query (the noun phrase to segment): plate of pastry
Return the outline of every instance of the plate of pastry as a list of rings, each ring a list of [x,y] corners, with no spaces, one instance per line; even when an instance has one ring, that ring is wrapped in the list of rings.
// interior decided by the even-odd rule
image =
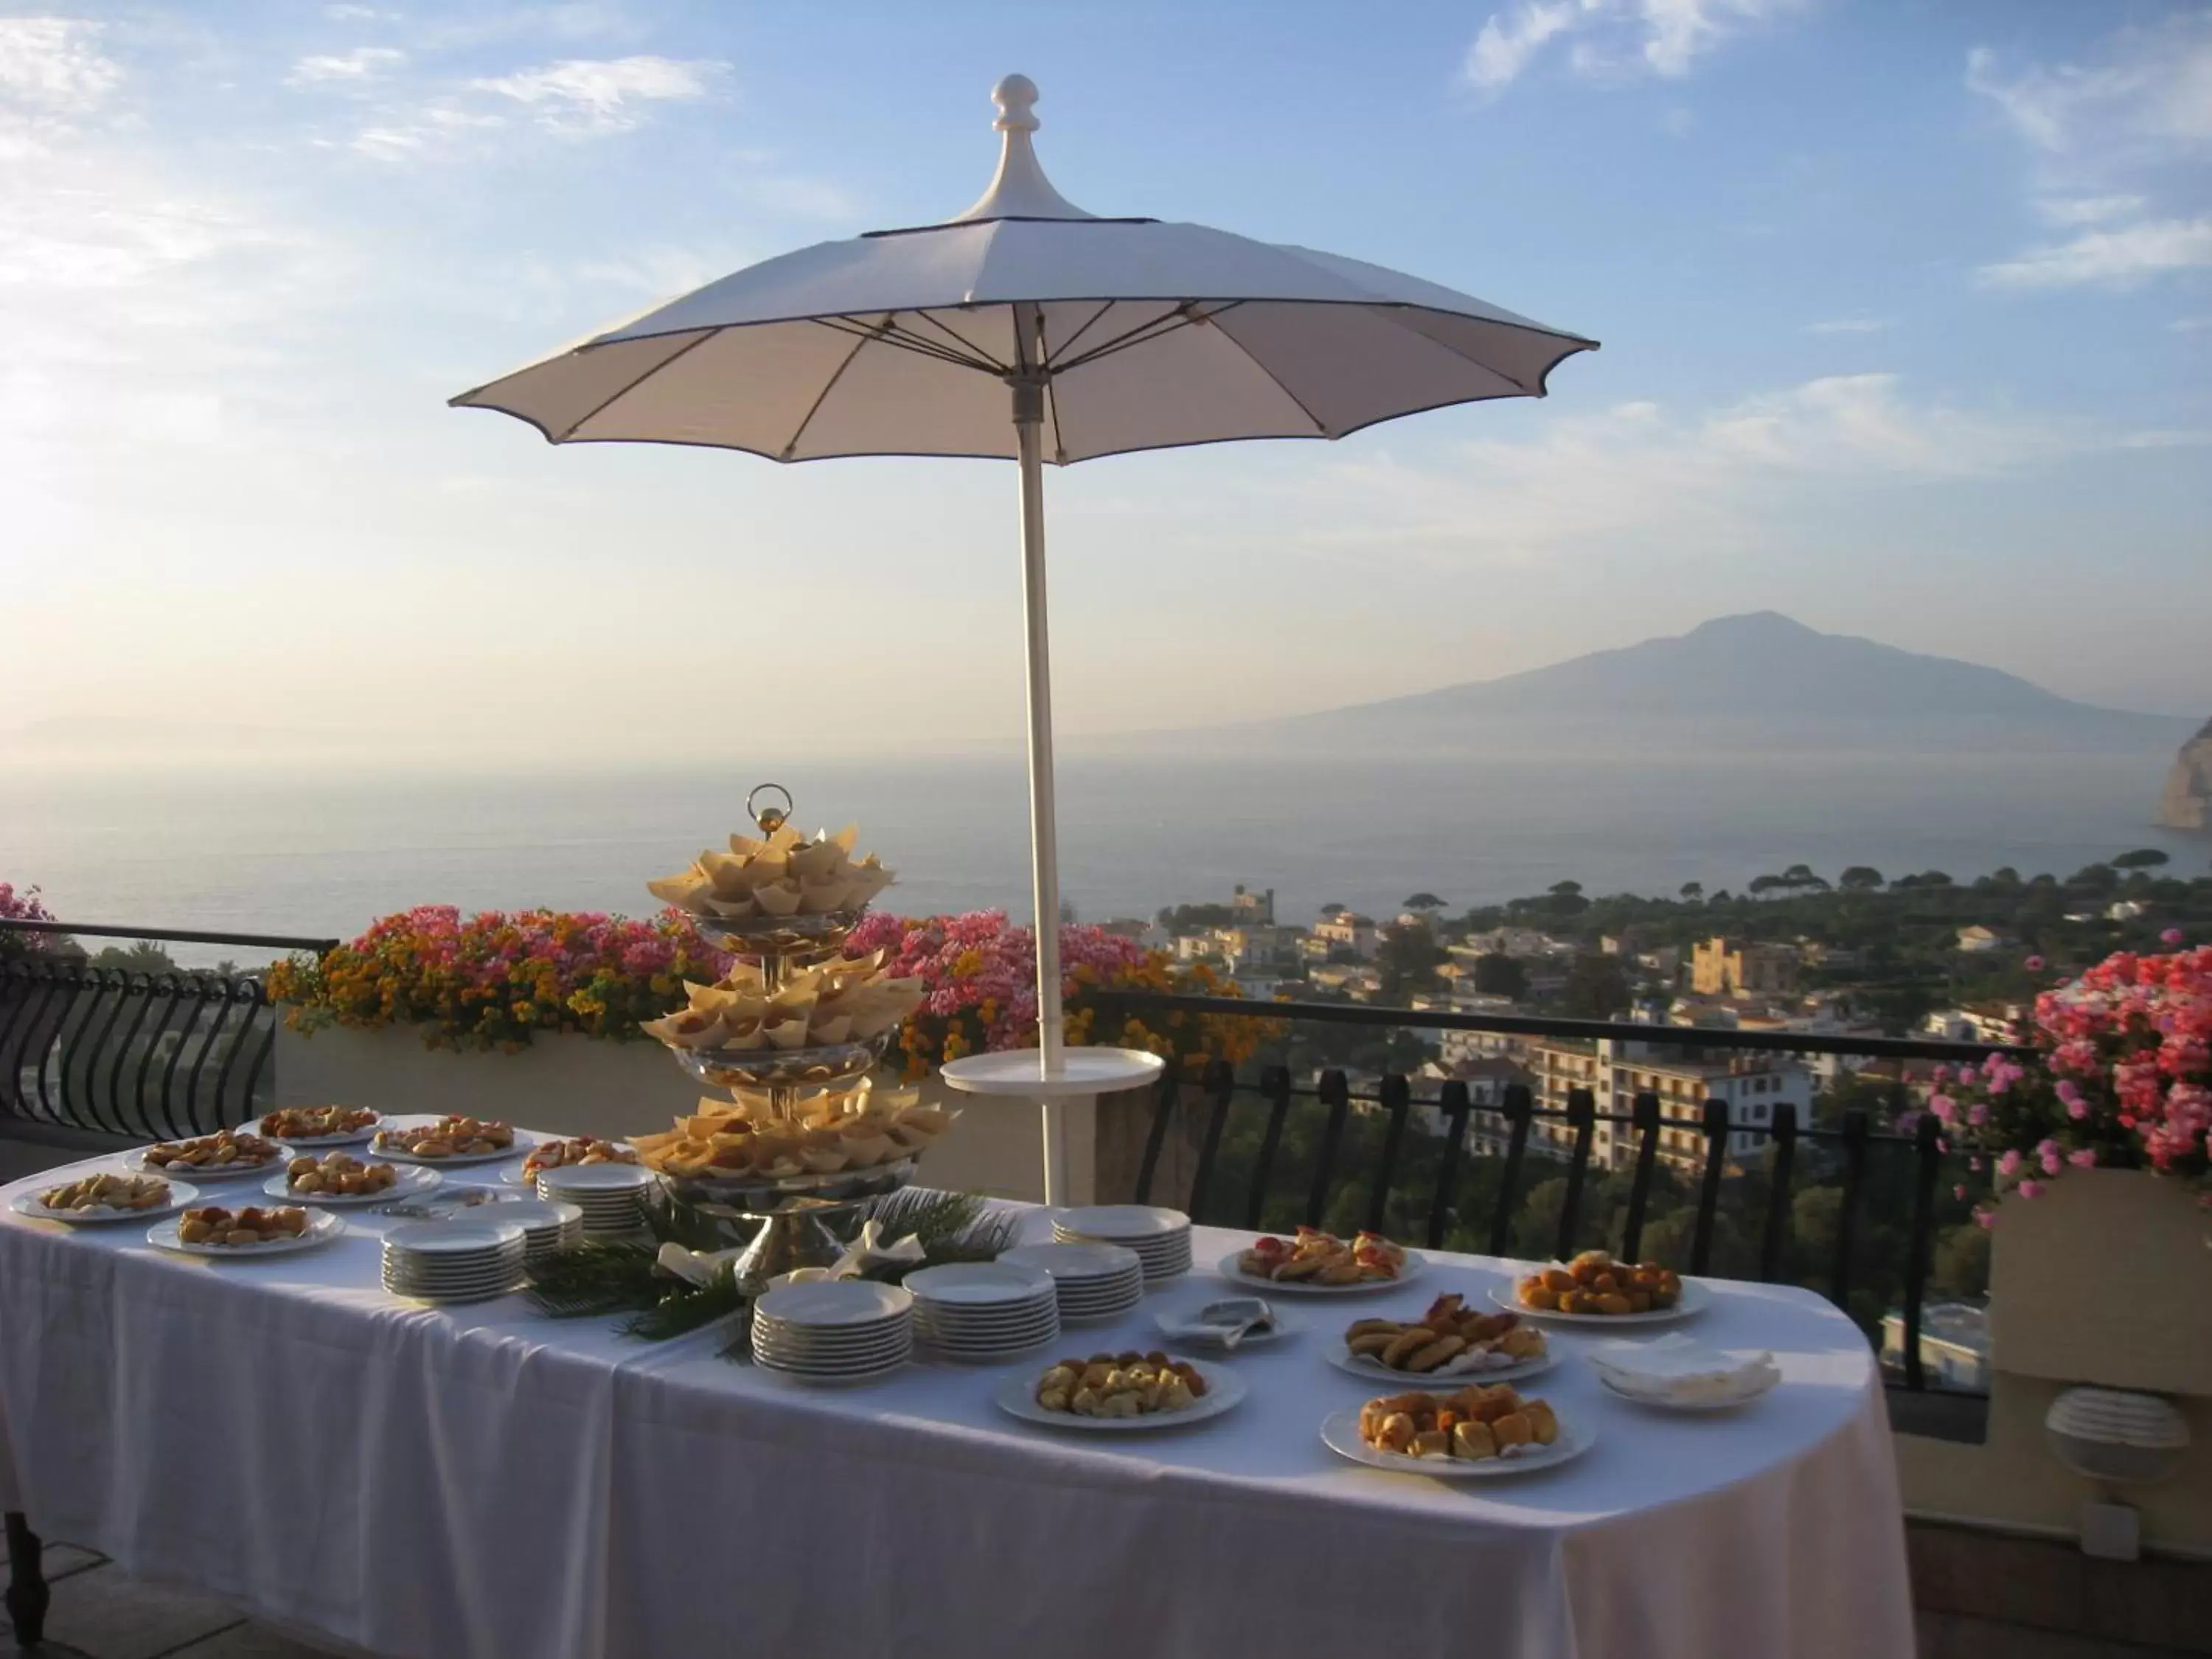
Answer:
[[[388,1120],[372,1134],[368,1149],[379,1157],[398,1163],[443,1166],[484,1163],[509,1158],[535,1146],[534,1138],[520,1134],[503,1121],[448,1114],[434,1119],[414,1121]]]
[[[344,1232],[345,1222],[334,1213],[294,1206],[189,1206],[176,1216],[157,1224],[147,1233],[149,1242],[161,1248],[187,1255],[223,1259],[283,1255],[316,1248]]]
[[[417,1196],[440,1185],[441,1178],[434,1170],[416,1167],[405,1168],[381,1160],[367,1159],[343,1151],[331,1151],[319,1158],[305,1153],[295,1157],[284,1170],[269,1178],[261,1189],[272,1198],[320,1206],[353,1206],[386,1203]]]
[[[1568,1261],[1521,1276],[1511,1286],[1493,1286],[1491,1297],[1498,1307],[1545,1320],[1595,1325],[1658,1324],[1687,1318],[1710,1304],[1710,1292],[1656,1262],[1626,1264],[1601,1249],[1583,1252]]]
[[[264,1115],[258,1125],[261,1134],[294,1146],[352,1145],[368,1139],[380,1122],[379,1114],[366,1108],[333,1106],[282,1108]]]
[[[103,1170],[67,1182],[17,1194],[10,1206],[18,1214],[76,1224],[97,1224],[149,1220],[174,1212],[198,1200],[198,1189],[186,1182],[149,1175],[126,1175]]]
[[[588,1135],[565,1138],[547,1138],[538,1140],[520,1165],[504,1173],[506,1182],[535,1189],[537,1176],[548,1170],[595,1164],[640,1164],[641,1157],[626,1144]]]
[[[1588,1450],[1596,1439],[1595,1431],[1577,1420],[1560,1419],[1547,1401],[1520,1395],[1510,1384],[1475,1384],[1449,1395],[1413,1392],[1373,1399],[1358,1409],[1336,1412],[1324,1420],[1320,1432],[1324,1443],[1340,1455],[1369,1467],[1449,1480],[1495,1478],[1534,1472],[1570,1461]]]
[[[1294,1294],[1356,1294],[1389,1288],[1418,1275],[1425,1265],[1423,1258],[1378,1234],[1362,1231],[1349,1242],[1318,1229],[1301,1226],[1291,1239],[1265,1236],[1252,1245],[1223,1258],[1216,1266],[1220,1276],[1243,1285]]]
[[[286,1147],[275,1141],[240,1129],[224,1129],[211,1134],[189,1139],[159,1142],[128,1152],[123,1160],[125,1169],[133,1174],[161,1176],[189,1176],[197,1182],[206,1182],[266,1172],[289,1154]]]
[[[1404,1322],[1376,1318],[1355,1321],[1326,1355],[1337,1368],[1363,1378],[1389,1380],[1423,1376],[1435,1381],[1464,1377],[1492,1382],[1524,1379],[1550,1370],[1559,1361],[1543,1332],[1516,1312],[1487,1313],[1465,1307],[1465,1297],[1456,1292],[1437,1297],[1419,1320]]]
[[[1156,1351],[1103,1353],[1059,1360],[1040,1374],[1024,1370],[1007,1378],[994,1397],[1001,1409],[1024,1421],[1074,1432],[1127,1433],[1182,1426],[1216,1417],[1233,1408],[1247,1392],[1243,1379],[1224,1367]]]

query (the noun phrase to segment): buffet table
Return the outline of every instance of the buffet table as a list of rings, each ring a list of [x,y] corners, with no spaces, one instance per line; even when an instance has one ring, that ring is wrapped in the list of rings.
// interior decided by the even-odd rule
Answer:
[[[1910,1655],[1913,1639],[1900,1513],[1879,1379],[1863,1336],[1827,1303],[1804,1290],[1720,1281],[1692,1328],[1709,1344],[1774,1350],[1784,1384],[1738,1411],[1668,1413],[1610,1396],[1580,1357],[1583,1332],[1554,1332],[1565,1363],[1526,1388],[1597,1428],[1598,1444],[1575,1462],[1509,1479],[1459,1485],[1350,1465],[1321,1444],[1320,1419],[1384,1389],[1330,1367],[1322,1350],[1352,1317],[1412,1311],[1450,1289],[1480,1297],[1509,1270],[1493,1259],[1437,1255],[1417,1283],[1361,1298],[1283,1300],[1305,1331],[1231,1358],[1251,1392],[1223,1418],[1103,1443],[1016,1422],[991,1401],[1007,1369],[921,1363],[872,1386],[807,1390],[719,1357],[720,1329],[652,1346],[614,1336],[609,1319],[548,1320],[520,1297],[448,1309],[400,1302],[378,1288],[378,1216],[349,1212],[348,1235],[310,1254],[216,1263],[164,1254],[132,1225],[71,1229],[5,1212],[15,1192],[66,1178],[57,1171],[0,1192],[0,1507],[25,1509],[40,1533],[100,1549],[131,1574],[180,1583],[371,1652],[414,1659],[639,1659],[702,1654],[960,1656],[1224,1659],[1244,1653],[1476,1653],[1524,1659],[1746,1659]],[[1054,1354],[1162,1346],[1151,1316],[1219,1291],[1206,1265],[1249,1236],[1198,1229],[1199,1272],[1160,1287],[1121,1322],[1069,1331]]]

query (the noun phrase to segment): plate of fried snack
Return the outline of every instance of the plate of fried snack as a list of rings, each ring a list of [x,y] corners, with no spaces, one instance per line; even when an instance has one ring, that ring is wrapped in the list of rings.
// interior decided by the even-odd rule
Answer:
[[[1511,1287],[1494,1286],[1491,1297],[1499,1307],[1553,1320],[1602,1324],[1662,1323],[1688,1317],[1705,1306],[1710,1297],[1701,1285],[1687,1285],[1673,1271],[1653,1261],[1634,1265],[1617,1261],[1606,1250],[1595,1249],[1581,1253],[1570,1261],[1522,1276]]]
[[[1216,1270],[1234,1282],[1297,1293],[1355,1293],[1387,1288],[1419,1274],[1425,1260],[1379,1234],[1363,1231],[1348,1242],[1318,1228],[1300,1226],[1291,1239],[1265,1236],[1254,1244],[1222,1259]]]
[[[537,1176],[548,1170],[594,1164],[640,1164],[641,1156],[626,1144],[586,1134],[567,1138],[539,1139],[520,1166],[505,1173],[505,1181],[534,1189]]]
[[[156,1224],[147,1234],[149,1243],[184,1254],[218,1258],[236,1258],[286,1255],[316,1247],[344,1232],[345,1222],[334,1213],[294,1206],[189,1206],[176,1216]]]
[[[350,1145],[368,1139],[380,1122],[379,1115],[369,1109],[332,1106],[283,1108],[265,1115],[258,1123],[261,1134],[295,1146]]]
[[[806,926],[806,918],[832,917],[847,926],[896,876],[872,854],[854,860],[860,827],[853,823],[834,836],[820,831],[811,840],[787,823],[769,819],[772,827],[761,837],[732,833],[726,850],[704,849],[689,867],[677,875],[646,884],[653,896],[696,917],[710,930],[731,936],[787,931],[798,937],[821,933]]]
[[[19,1193],[10,1205],[18,1214],[77,1224],[143,1221],[169,1214],[197,1200],[198,1189],[185,1182],[144,1174],[125,1175],[104,1170],[43,1189]]]
[[[427,1121],[404,1121],[388,1120],[372,1137],[369,1148],[381,1157],[400,1163],[450,1165],[486,1162],[507,1158],[535,1143],[503,1122],[458,1115],[447,1115]]]
[[[226,1129],[205,1136],[155,1143],[131,1152],[123,1160],[125,1168],[136,1175],[186,1175],[205,1182],[266,1171],[289,1152],[286,1146],[242,1129]]]
[[[994,1396],[1000,1408],[1025,1421],[1080,1432],[1127,1432],[1186,1425],[1218,1416],[1233,1407],[1247,1391],[1243,1379],[1225,1368],[1156,1351],[1097,1354],[1058,1360],[1040,1376],[1020,1372],[1008,1378]]]
[[[1596,1432],[1582,1423],[1561,1421],[1547,1401],[1522,1396],[1510,1384],[1472,1384],[1449,1395],[1416,1391],[1376,1398],[1358,1409],[1333,1413],[1321,1425],[1323,1443],[1340,1455],[1370,1467],[1449,1479],[1481,1479],[1530,1472],[1570,1461],[1594,1444]]]
[[[384,1203],[418,1195],[441,1184],[441,1178],[434,1170],[422,1167],[403,1167],[389,1162],[363,1158],[344,1151],[331,1151],[319,1158],[305,1152],[292,1158],[283,1171],[271,1176],[261,1189],[273,1198],[327,1206],[346,1206]]]
[[[787,1116],[758,1091],[738,1091],[728,1100],[702,1097],[695,1113],[678,1119],[671,1132],[629,1137],[641,1163],[663,1175],[732,1187],[755,1188],[784,1182],[811,1188],[835,1176],[902,1170],[952,1125],[954,1114],[919,1103],[916,1091],[902,1089],[874,1090],[872,1079],[856,1084],[804,1097]]]
[[[1558,1362],[1542,1331],[1515,1312],[1486,1313],[1466,1308],[1464,1297],[1456,1292],[1437,1297],[1419,1321],[1402,1322],[1376,1318],[1356,1321],[1346,1331],[1343,1343],[1327,1351],[1331,1363],[1349,1373],[1366,1378],[1477,1376],[1495,1382],[1527,1378],[1551,1369]]]
[[[781,982],[770,988],[758,963],[739,961],[715,984],[684,981],[687,1006],[640,1027],[669,1047],[681,1063],[703,1081],[722,1087],[819,1084],[868,1069],[900,1023],[920,1006],[927,993],[920,979],[892,977],[884,971],[885,951],[855,957],[838,956],[811,966],[785,968]]]

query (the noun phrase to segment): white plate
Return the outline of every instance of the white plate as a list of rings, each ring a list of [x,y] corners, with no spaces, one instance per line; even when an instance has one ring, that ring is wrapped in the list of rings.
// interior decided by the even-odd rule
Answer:
[[[798,1386],[812,1387],[831,1387],[872,1382],[895,1375],[912,1363],[910,1354],[870,1370],[834,1374],[819,1374],[797,1371],[781,1365],[756,1359],[756,1367],[764,1373]]]
[[[1752,1389],[1724,1399],[1689,1401],[1636,1394],[1619,1387],[1601,1371],[1597,1373],[1600,1382],[1613,1395],[1625,1401],[1661,1411],[1704,1413],[1733,1410],[1757,1401],[1778,1386],[1781,1379],[1778,1369],[1760,1372],[1761,1381]]]
[[[326,1212],[310,1211],[307,1233],[253,1245],[234,1246],[184,1242],[178,1237],[182,1217],[175,1217],[155,1224],[146,1235],[150,1244],[185,1255],[217,1259],[246,1259],[289,1255],[316,1248],[346,1231],[343,1218]]]
[[[537,1138],[520,1130],[514,1132],[514,1139],[509,1147],[488,1152],[456,1153],[442,1157],[425,1157],[406,1151],[378,1147],[372,1144],[368,1155],[388,1162],[434,1168],[487,1164],[525,1157],[537,1144]],[[404,1128],[428,1126],[406,1125],[386,1125]]]
[[[1426,1261],[1419,1251],[1409,1250],[1397,1277],[1334,1285],[1316,1284],[1310,1280],[1281,1281],[1246,1274],[1238,1265],[1243,1249],[1224,1257],[1216,1266],[1216,1272],[1227,1281],[1267,1294],[1334,1296],[1368,1294],[1392,1290],[1419,1276],[1425,1270]]]
[[[179,1172],[189,1168],[191,1181],[201,1185],[256,1176],[264,1176],[272,1170],[281,1168],[289,1155],[280,1144],[275,1156],[260,1163],[231,1164],[210,1168],[204,1166],[173,1166]],[[148,1165],[144,1156],[149,1148],[141,1147],[128,1153],[122,1159],[123,1167],[128,1173],[172,1180],[178,1178],[168,1168]]]
[[[994,1395],[997,1405],[1011,1415],[1039,1425],[1078,1433],[1124,1433],[1163,1431],[1215,1418],[1233,1408],[1247,1393],[1247,1384],[1238,1374],[1209,1362],[1170,1355],[1194,1366],[1206,1384],[1206,1392],[1184,1410],[1127,1418],[1094,1418],[1044,1409],[1034,1399],[1040,1375],[1025,1370],[1009,1376]]]
[[[502,1218],[471,1218],[465,1219],[407,1223],[392,1229],[384,1235],[384,1245],[388,1255],[447,1258],[520,1249],[526,1241],[526,1232],[520,1224]]]
[[[11,1208],[17,1213],[32,1218],[53,1220],[73,1225],[96,1225],[150,1221],[171,1215],[198,1201],[199,1189],[188,1182],[161,1176],[169,1185],[169,1196],[164,1203],[136,1209],[50,1210],[40,1202],[35,1189],[19,1193],[11,1202]]]
[[[783,1285],[765,1294],[755,1304],[755,1313],[773,1325],[803,1326],[815,1329],[833,1329],[881,1324],[910,1313],[915,1297],[899,1286],[864,1279],[812,1281]]]
[[[1710,1304],[1711,1294],[1702,1285],[1685,1279],[1680,1297],[1673,1308],[1621,1315],[1571,1314],[1529,1308],[1521,1304],[1514,1282],[1491,1287],[1490,1298],[1496,1306],[1530,1319],[1589,1327],[1609,1328],[1670,1323],[1692,1316]]]
[[[1473,1460],[1449,1458],[1420,1458],[1381,1450],[1365,1444],[1358,1433],[1359,1410],[1349,1409],[1331,1413],[1322,1424],[1321,1435],[1325,1445],[1348,1459],[1376,1468],[1447,1480],[1476,1480],[1510,1477],[1558,1466],[1585,1453],[1596,1439],[1595,1431],[1583,1423],[1560,1420],[1559,1438],[1549,1447],[1533,1447],[1513,1456]]]
[[[1560,1362],[1557,1350],[1548,1347],[1545,1354],[1496,1369],[1419,1373],[1388,1368],[1369,1354],[1353,1355],[1340,1342],[1327,1349],[1325,1356],[1334,1366],[1364,1381],[1394,1382],[1404,1389],[1445,1392],[1470,1384],[1488,1384],[1515,1382],[1549,1372]]]
[[[921,1302],[940,1307],[958,1307],[963,1311],[1020,1307],[1046,1298],[1054,1291],[1054,1280],[1042,1270],[992,1261],[926,1267],[906,1275],[902,1284]]]
[[[1058,1242],[1018,1247],[1001,1253],[998,1261],[1043,1272],[1054,1279],[1062,1291],[1115,1285],[1133,1273],[1141,1279],[1143,1261],[1137,1253],[1123,1246],[1091,1242]]]
[[[260,1188],[264,1193],[283,1202],[321,1207],[362,1207],[393,1202],[420,1195],[441,1185],[441,1178],[434,1170],[401,1167],[394,1183],[374,1193],[350,1194],[293,1192],[288,1174],[279,1170]]]
[[[1073,1237],[1066,1242],[1086,1241],[1112,1243],[1140,1249],[1146,1243],[1166,1244],[1177,1237],[1187,1237],[1192,1225],[1188,1215],[1170,1209],[1133,1204],[1080,1206],[1054,1212],[1052,1221],[1056,1234],[1064,1232]]]
[[[271,1134],[262,1127],[265,1118],[255,1121],[252,1131],[288,1148],[327,1148],[355,1145],[368,1139],[385,1121],[380,1118],[358,1129],[339,1134],[308,1137],[286,1137]]]
[[[641,1165],[599,1164],[568,1165],[542,1171],[538,1178],[540,1186],[555,1188],[563,1199],[580,1194],[611,1196],[645,1192],[658,1185],[653,1171]]]

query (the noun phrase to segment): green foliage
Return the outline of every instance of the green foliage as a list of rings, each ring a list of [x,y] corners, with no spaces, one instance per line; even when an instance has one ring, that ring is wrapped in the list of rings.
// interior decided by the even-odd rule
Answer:
[[[2170,855],[2163,850],[2153,848],[2142,848],[2122,854],[2110,861],[2115,868],[2124,870],[2139,870],[2164,866],[2170,862]]]
[[[1389,1003],[1400,1003],[1413,994],[1433,989],[1439,982],[1437,969],[1449,957],[1427,926],[1395,924],[1382,930],[1377,950],[1377,964],[1381,973],[1381,1000]]]
[[[1884,885],[1884,879],[1878,869],[1865,866],[1854,866],[1844,868],[1838,878],[1838,886],[1844,890],[1852,892],[1867,892],[1879,890]]]
[[[1628,1011],[1632,1000],[1631,988],[1617,958],[1596,954],[1578,955],[1570,972],[1564,994],[1565,1011],[1571,1018],[1607,1019]]]
[[[1528,988],[1526,970],[1518,960],[1504,953],[1492,952],[1478,957],[1474,966],[1473,981],[1475,990],[1483,994],[1507,997],[1517,1000],[1527,997]]]
[[[1173,932],[1194,932],[1208,927],[1231,926],[1236,920],[1236,914],[1230,905],[1209,902],[1186,904],[1162,908],[1157,915],[1158,923]]]
[[[145,975],[177,972],[177,964],[161,945],[152,940],[138,940],[125,947],[109,945],[100,950],[88,959],[92,968]]]

